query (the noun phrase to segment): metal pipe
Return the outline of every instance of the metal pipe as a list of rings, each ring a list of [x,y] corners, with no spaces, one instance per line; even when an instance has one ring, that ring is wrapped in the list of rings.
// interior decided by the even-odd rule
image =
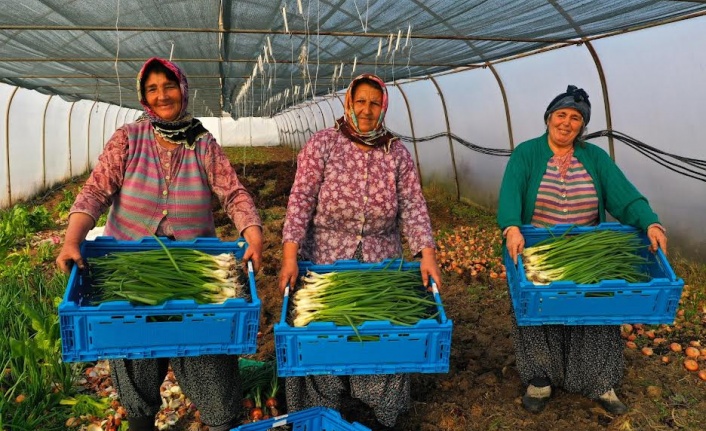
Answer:
[[[303,142],[298,142],[298,150],[301,150],[306,142],[307,139],[305,135],[305,130],[303,122],[301,118],[301,108],[298,108],[296,112],[296,119],[298,119],[301,126],[301,133],[303,140]]]
[[[319,104],[320,102],[321,101],[315,103],[315,104],[319,111],[321,115],[322,119],[322,129],[318,129],[317,127],[317,131],[320,130],[325,129],[326,127],[326,121],[323,112]]]
[[[276,116],[272,118],[275,122],[277,128],[278,136],[278,141],[279,145],[282,145],[282,136],[280,128],[281,128],[280,122],[278,116]]]
[[[283,113],[284,114],[287,121],[288,129],[288,145],[290,148],[295,149],[295,133],[294,122],[293,120],[291,111],[288,111]]]
[[[606,117],[607,129],[612,131],[612,121],[609,97],[606,79],[603,68],[598,55],[591,43],[590,39],[586,36],[581,28],[569,14],[554,0],[547,0],[559,13],[566,20],[568,24],[572,26],[575,32],[580,35],[593,60],[597,70],[603,94],[604,108]],[[608,139],[610,157],[615,161],[614,144],[613,137],[609,134]]]
[[[87,129],[87,144],[86,149],[87,153],[86,158],[86,163],[85,172],[89,171],[90,169],[90,131],[91,121],[93,114],[93,107],[99,102],[95,101],[94,102],[89,111]]]
[[[402,89],[401,85],[397,84],[392,84],[397,87],[403,97],[407,109],[410,126],[412,137],[412,141],[417,168],[420,184],[423,186],[422,174],[416,139],[413,120],[411,111],[409,103],[407,97],[405,93]]]
[[[69,112],[68,119],[68,152],[69,174],[69,178],[73,178],[72,155],[71,132],[71,122],[72,112],[76,102],[72,102]]]
[[[124,32],[143,32],[150,33],[157,32],[180,33],[201,33],[275,35],[279,34],[289,36],[295,35],[309,37],[311,31],[291,29],[287,31],[283,29],[279,31],[271,29],[239,29],[171,27],[155,27],[121,26],[120,30]],[[482,41],[517,42],[534,43],[566,43],[566,40],[547,38],[522,38],[487,36],[474,36],[423,34],[410,34],[410,39],[441,40]],[[30,31],[34,30],[43,31],[51,30],[58,31],[115,32],[115,26],[75,26],[53,25],[25,25],[1,24],[0,30],[11,30]],[[331,36],[340,37],[388,38],[389,33],[371,32],[357,32],[337,31],[317,30],[317,37]]]
[[[507,96],[502,80],[497,72],[496,68],[492,65],[488,65],[488,68],[491,72],[495,78],[500,90],[503,101],[504,109],[506,117],[506,122],[508,133],[510,148],[512,150],[514,150],[514,139],[512,127],[511,118],[508,100]]]
[[[335,124],[336,118],[335,112],[333,108],[334,107],[332,107],[328,97],[325,97],[324,99],[329,107],[331,111],[332,117],[332,123],[331,125],[332,127],[334,122]]]
[[[43,111],[42,131],[41,144],[41,152],[42,174],[42,188],[46,190],[46,116],[49,104],[54,95],[50,95],[48,98]]]
[[[603,67],[599,57],[591,42],[587,41],[585,45],[589,51],[593,59],[597,69],[603,95],[604,108],[606,119],[606,129],[612,131],[612,118],[609,94],[607,87],[607,82]],[[615,161],[614,139],[612,134],[608,134],[608,144],[610,157]]]
[[[8,206],[12,206],[12,190],[11,186],[10,163],[10,148],[9,125],[9,118],[11,105],[14,97],[16,93],[20,88],[16,86],[10,95],[7,105],[5,119],[5,129],[6,151],[6,158],[5,162],[6,168],[6,180],[7,184],[6,187],[8,199]]]
[[[447,130],[447,136],[449,144],[450,153],[453,170],[454,179],[456,187],[456,197],[457,201],[460,201],[460,187],[458,177],[454,151],[453,148],[453,142],[451,136],[451,132],[449,119],[444,97],[439,85],[433,76],[429,75],[430,79],[435,86],[437,90],[441,100],[444,113]]]
[[[71,63],[75,62],[90,63],[99,63],[103,62],[116,63],[115,59],[105,58],[96,58],[90,57],[86,58],[76,57],[43,57],[39,58],[31,57],[16,57],[4,58],[0,57],[0,62],[15,63],[43,63],[50,62]],[[177,64],[186,63],[240,63],[253,64],[258,62],[250,58],[236,59],[195,58],[176,58],[172,60]],[[406,67],[443,67],[450,68],[471,66],[473,64],[465,63],[420,63],[410,62],[409,64],[405,63]],[[145,60],[141,58],[122,58],[117,60],[118,63],[123,63],[132,62],[141,63]],[[319,60],[318,65],[340,65],[341,61],[337,60]],[[374,66],[380,64],[373,61],[357,61],[357,66]],[[291,60],[283,59],[276,62],[280,64],[299,64],[299,60]],[[234,77],[224,76],[220,78],[231,79]],[[330,84],[319,84],[322,86],[330,87]],[[575,45],[579,43],[571,43],[567,45]],[[211,75],[215,78],[221,75]],[[251,75],[242,77],[248,79]],[[191,74],[188,78],[192,78]],[[18,78],[23,77],[18,75]]]

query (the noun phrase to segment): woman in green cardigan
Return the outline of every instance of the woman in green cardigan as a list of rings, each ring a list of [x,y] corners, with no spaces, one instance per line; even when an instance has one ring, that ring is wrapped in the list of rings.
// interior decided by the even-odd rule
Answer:
[[[622,223],[640,228],[647,232],[652,252],[660,248],[666,253],[667,241],[665,230],[644,196],[634,187],[603,149],[579,139],[590,119],[591,106],[585,91],[569,84],[566,92],[558,95],[548,106],[544,115],[547,133],[518,145],[508,162],[500,189],[497,220],[502,230],[508,252],[515,262],[524,248],[525,240],[519,229],[521,225],[549,226],[560,224],[595,225],[606,220],[606,211]],[[597,401],[610,413],[621,414],[628,410],[626,405],[619,400],[614,389],[622,380],[624,364],[623,346],[618,325],[581,326],[546,325],[542,326],[518,326],[513,316],[513,337],[516,353],[516,365],[522,381],[527,387],[521,403],[530,412],[537,413],[544,409],[552,394],[552,386],[560,387],[569,392],[580,393]]]

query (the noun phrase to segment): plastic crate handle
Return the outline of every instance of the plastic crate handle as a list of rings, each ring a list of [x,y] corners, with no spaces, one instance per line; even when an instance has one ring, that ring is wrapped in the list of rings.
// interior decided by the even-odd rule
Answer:
[[[285,287],[283,298],[283,306],[282,308],[283,312],[281,313],[280,324],[285,325],[287,324],[286,319],[286,313],[287,312],[283,311],[288,309],[289,293],[290,289],[290,285],[288,282]]]
[[[431,287],[433,294],[434,297],[438,305],[439,304],[441,303],[438,287],[434,279],[430,277]],[[447,320],[443,307],[436,306],[439,312],[439,318],[441,322],[446,322]]]

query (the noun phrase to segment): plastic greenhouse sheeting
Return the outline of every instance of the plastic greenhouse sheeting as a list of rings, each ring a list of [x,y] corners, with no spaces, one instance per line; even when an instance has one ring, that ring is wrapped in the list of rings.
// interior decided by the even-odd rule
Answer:
[[[706,3],[681,1],[607,0],[575,1],[521,0],[462,1],[370,0],[365,2],[205,0],[177,0],[147,5],[140,0],[104,0],[99,8],[92,2],[62,2],[54,0],[5,0],[0,15],[0,82],[62,96],[66,100],[96,100],[140,110],[134,95],[135,75],[144,60],[155,55],[173,59],[185,69],[192,88],[190,105],[197,116],[220,116],[221,110],[239,116],[272,114],[291,104],[344,87],[353,73],[378,72],[387,80],[424,76],[459,67],[480,67],[490,62],[541,49],[581,44],[584,40],[706,11]]]

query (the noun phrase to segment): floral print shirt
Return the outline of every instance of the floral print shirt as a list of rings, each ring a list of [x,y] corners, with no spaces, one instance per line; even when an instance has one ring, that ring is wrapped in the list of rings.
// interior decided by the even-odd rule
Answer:
[[[70,211],[88,213],[95,221],[111,206],[114,194],[119,193],[122,184],[127,163],[128,149],[128,135],[124,129],[118,129],[108,141],[96,165],[75,201]],[[251,196],[240,182],[226,155],[212,136],[208,135],[210,140],[206,152],[204,168],[207,174],[209,185],[214,195],[217,196],[223,208],[240,232],[252,225],[263,226]],[[155,139],[154,144],[157,148],[162,169],[165,174],[165,180],[169,184],[174,176],[178,174],[179,165],[177,161],[181,160],[180,152],[187,151],[182,144],[171,151],[158,144]],[[155,234],[161,236],[173,236],[173,230],[169,224],[169,220],[166,216],[161,222]]]
[[[283,233],[283,242],[297,243],[302,258],[318,264],[329,264],[341,259],[352,259],[360,243],[364,262],[377,262],[384,259],[402,256],[401,234],[407,238],[412,253],[416,255],[424,248],[435,248],[430,220],[418,177],[411,155],[400,141],[393,142],[388,152],[379,146],[365,152],[335,129],[331,128],[315,133],[297,156],[298,167],[289,199]]]

